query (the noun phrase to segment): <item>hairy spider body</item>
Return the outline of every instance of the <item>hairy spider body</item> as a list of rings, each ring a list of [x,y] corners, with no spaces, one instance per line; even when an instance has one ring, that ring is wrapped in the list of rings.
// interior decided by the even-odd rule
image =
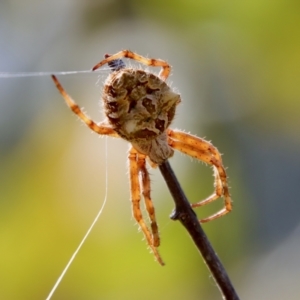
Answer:
[[[160,264],[164,264],[157,250],[160,242],[154,207],[150,195],[150,177],[146,165],[146,161],[148,157],[152,166],[159,165],[173,155],[174,149],[213,166],[215,180],[214,184],[215,188],[213,193],[204,200],[190,205],[194,207],[203,206],[223,196],[224,200],[224,208],[199,222],[207,222],[223,216],[232,210],[232,206],[227,181],[227,175],[219,152],[210,142],[179,130],[173,130],[169,128],[175,114],[176,107],[181,101],[180,95],[174,92],[165,81],[168,77],[170,72],[170,65],[163,60],[146,58],[128,50],[124,50],[112,55],[106,54],[104,59],[93,68],[94,71],[107,63],[113,71],[108,77],[105,83],[102,96],[106,120],[98,124],[88,117],[65,91],[55,76],[52,77],[59,91],[72,111],[91,129],[99,134],[122,138],[132,144],[128,153],[131,197],[133,215],[142,230],[151,249]],[[158,76],[140,69],[126,68],[121,58],[123,57],[132,59],[149,66],[157,66],[162,68]],[[150,221],[150,231],[143,218],[140,206],[141,194],[143,195],[145,205]]]
[[[153,163],[159,164],[173,155],[173,150],[168,144],[168,140],[166,132],[174,117],[176,106],[181,100],[179,94],[173,92],[169,86],[161,79],[155,75],[144,70],[124,68],[120,70],[112,72],[106,80],[103,93],[103,98],[105,113],[112,128],[123,138],[132,144],[135,149],[148,156]]]

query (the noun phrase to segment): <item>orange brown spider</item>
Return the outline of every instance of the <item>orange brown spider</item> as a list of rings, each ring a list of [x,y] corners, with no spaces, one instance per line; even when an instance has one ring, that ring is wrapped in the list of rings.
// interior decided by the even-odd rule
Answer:
[[[173,91],[165,82],[170,73],[170,65],[163,60],[146,58],[128,50],[124,50],[112,55],[106,55],[104,59],[92,69],[95,70],[106,64],[114,66],[113,71],[108,77],[105,82],[102,97],[106,119],[99,124],[90,119],[79,107],[66,92],[53,74],[52,77],[59,91],[72,111],[91,129],[99,134],[123,138],[131,144],[128,157],[129,161],[130,185],[133,216],[142,230],[150,247],[159,263],[164,264],[157,250],[160,242],[154,207],[150,195],[150,179],[146,164],[146,158],[153,168],[173,156],[175,149],[213,166],[215,181],[215,189],[212,195],[202,201],[192,204],[192,208],[205,205],[223,196],[224,200],[224,208],[212,215],[199,221],[203,223],[223,216],[232,210],[232,206],[227,181],[227,177],[220,154],[216,148],[209,142],[196,136],[177,130],[173,130],[169,128],[175,114],[176,107],[181,101],[180,95]],[[162,68],[158,75],[139,69],[126,67],[119,58],[130,58],[148,66],[157,66]],[[140,207],[141,194],[142,193],[150,220],[151,231],[147,226],[143,218]]]

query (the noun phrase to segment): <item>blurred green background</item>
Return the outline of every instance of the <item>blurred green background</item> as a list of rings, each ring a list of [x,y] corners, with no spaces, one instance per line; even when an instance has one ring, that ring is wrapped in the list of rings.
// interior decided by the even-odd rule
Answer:
[[[213,1],[133,1],[127,0],[73,1],[1,0],[0,5],[0,72],[27,72],[87,70],[100,61],[105,53],[115,53],[123,49],[129,49],[145,56],[167,60],[173,67],[169,82],[183,96],[173,126],[213,141],[223,155],[223,159],[229,175],[234,207],[232,214],[203,226],[242,299],[300,299],[300,228],[299,223],[300,199],[300,138],[299,134],[300,118],[300,2],[291,0]],[[179,223],[169,220],[173,202],[158,170],[152,170],[152,192],[162,239],[160,252],[167,266],[161,267],[156,263],[131,215],[127,166],[127,144],[123,140],[100,138],[84,126],[68,109],[48,76],[25,78],[0,78],[0,299],[45,299],[97,213],[105,197],[107,164],[108,197],[106,206],[100,219],[54,295],[52,299],[221,299],[219,292],[186,232]],[[103,118],[101,107],[101,85],[108,73],[59,76],[64,87],[92,118],[100,122]],[[209,167],[176,153],[171,163],[190,201],[195,203],[213,192],[213,176]],[[215,204],[196,210],[200,218],[206,216],[223,206],[220,200]]]

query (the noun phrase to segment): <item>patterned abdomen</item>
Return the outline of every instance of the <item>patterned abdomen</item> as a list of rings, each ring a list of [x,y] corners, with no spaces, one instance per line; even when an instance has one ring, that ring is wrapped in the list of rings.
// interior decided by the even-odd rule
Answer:
[[[155,75],[141,70],[125,68],[111,74],[106,81],[103,94],[105,113],[109,122],[115,131],[122,137],[130,142],[134,143],[156,138],[163,133],[169,126],[174,117],[176,106],[180,101],[180,95],[172,91],[170,87],[165,82]]]

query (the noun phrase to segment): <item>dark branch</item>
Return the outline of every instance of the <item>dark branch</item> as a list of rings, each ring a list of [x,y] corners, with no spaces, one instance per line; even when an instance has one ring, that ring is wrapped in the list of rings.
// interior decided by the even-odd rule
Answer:
[[[238,300],[239,298],[223,266],[211,245],[199,222],[195,213],[192,209],[168,161],[166,161],[160,165],[159,168],[166,182],[175,203],[175,208],[170,218],[174,220],[179,220],[186,229],[192,238],[196,246],[200,252],[215,281],[223,295],[223,299],[232,300]]]

